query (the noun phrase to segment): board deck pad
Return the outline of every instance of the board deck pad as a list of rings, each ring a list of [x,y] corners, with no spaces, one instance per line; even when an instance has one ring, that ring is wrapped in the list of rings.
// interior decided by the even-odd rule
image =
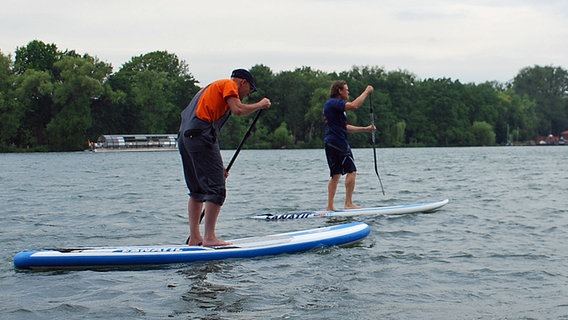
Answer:
[[[447,199],[439,201],[402,205],[364,208],[339,210],[335,211],[312,211],[294,212],[279,214],[266,213],[252,216],[251,218],[265,220],[282,220],[325,217],[347,217],[361,215],[396,215],[418,213],[428,213],[436,211],[447,204],[450,200]]]
[[[235,258],[249,258],[272,255],[298,253],[321,247],[340,246],[349,244],[362,240],[370,233],[370,227],[362,222],[352,222],[325,227],[265,236],[259,236],[230,240],[231,246],[215,247],[189,246],[185,245],[109,247],[78,247],[24,251],[17,253],[14,258],[14,266],[18,269],[43,270],[74,269],[109,269],[135,267],[154,266]]]

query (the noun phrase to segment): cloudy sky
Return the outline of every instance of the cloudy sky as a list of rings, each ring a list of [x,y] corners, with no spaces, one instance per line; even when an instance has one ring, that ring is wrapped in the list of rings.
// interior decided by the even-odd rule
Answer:
[[[179,0],[0,0],[0,52],[13,55],[16,49],[35,39],[54,44],[61,50],[68,49],[90,54],[113,65],[115,72],[132,57],[162,49],[176,55],[188,64],[192,75],[203,85],[220,78],[226,78],[232,69],[240,67],[249,68],[256,64],[264,64],[276,72],[291,70],[304,66],[323,71],[348,71],[353,66],[379,66],[389,71],[403,69],[422,79],[448,77],[462,82],[509,81],[525,66],[550,65],[568,68],[568,0],[350,0],[239,0],[209,0],[203,1]]]

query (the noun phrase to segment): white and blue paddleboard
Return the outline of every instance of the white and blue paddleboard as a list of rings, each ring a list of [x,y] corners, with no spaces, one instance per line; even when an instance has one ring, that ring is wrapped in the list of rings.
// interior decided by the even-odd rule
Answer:
[[[329,217],[347,217],[359,215],[396,215],[418,213],[427,213],[435,211],[446,205],[450,201],[447,199],[441,201],[393,206],[376,207],[353,209],[349,209],[333,211],[308,211],[277,214],[268,213],[251,216],[255,219],[270,220],[281,220],[306,218]]]
[[[261,256],[301,252],[321,247],[346,245],[361,240],[369,234],[370,228],[367,224],[360,222],[349,223],[313,229],[271,235],[230,240],[232,246],[216,247],[189,246],[185,245],[156,246],[106,247],[49,249],[32,251],[22,251],[14,256],[14,266],[19,269],[51,270],[64,269],[85,269],[154,266],[202,261],[218,260],[233,258],[249,258]]]

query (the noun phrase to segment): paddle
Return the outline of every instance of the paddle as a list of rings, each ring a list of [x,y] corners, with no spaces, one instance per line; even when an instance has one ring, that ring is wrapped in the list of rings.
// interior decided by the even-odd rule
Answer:
[[[375,171],[377,176],[380,183],[381,189],[384,197],[385,193],[381,179],[378,169],[377,164],[377,160],[375,143],[376,139],[375,136],[375,132],[377,130],[372,131],[372,141],[373,149],[374,161]],[[373,105],[372,94],[369,96],[370,104],[370,111],[371,123],[373,127],[374,125],[374,109]]]
[[[244,144],[247,139],[250,135],[253,129],[263,110],[264,109],[260,109],[257,113],[251,125],[248,129],[240,143],[234,154],[227,167],[226,166],[226,170],[228,173],[234,163]],[[200,223],[201,223],[204,217],[205,213],[205,209],[203,209],[203,210],[200,217]]]

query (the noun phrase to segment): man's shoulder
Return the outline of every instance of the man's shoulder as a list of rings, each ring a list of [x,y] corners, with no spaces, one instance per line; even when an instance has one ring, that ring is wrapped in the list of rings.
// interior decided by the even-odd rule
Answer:
[[[340,103],[345,101],[339,98],[330,98],[325,102],[328,103]]]
[[[222,79],[211,83],[204,89],[205,93],[203,98],[206,100],[211,100],[211,99],[215,100],[220,99],[225,100],[229,97],[233,96],[238,97],[238,87],[236,83],[231,79]]]
[[[345,101],[341,99],[337,98],[329,98],[324,105],[324,108],[343,109],[345,105]]]

